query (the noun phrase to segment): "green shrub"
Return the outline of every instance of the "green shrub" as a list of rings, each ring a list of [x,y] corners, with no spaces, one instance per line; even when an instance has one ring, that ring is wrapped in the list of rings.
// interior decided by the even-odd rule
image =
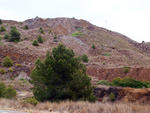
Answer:
[[[97,82],[97,85],[105,85],[109,86],[110,84],[108,80],[101,80]]]
[[[31,104],[35,106],[39,103],[38,102],[35,98],[27,98],[27,99],[23,101],[26,103],[27,103]]]
[[[21,67],[23,65],[19,64],[16,64],[17,67]]]
[[[111,56],[111,54],[110,53],[107,53],[103,54],[103,56]]]
[[[8,89],[7,87],[4,91],[4,98],[11,99],[16,97],[17,93],[15,89],[10,85],[9,84]]]
[[[39,32],[43,34],[45,34],[44,31],[44,30],[41,26]]]
[[[77,28],[77,31],[80,31],[84,28]]]
[[[96,48],[94,44],[93,43],[92,47],[94,50]]]
[[[111,101],[114,101],[115,100],[115,96],[114,93],[111,92],[111,94],[107,96],[109,97]]]
[[[4,36],[4,39],[9,39],[10,37],[8,33],[7,32]]]
[[[0,18],[0,24],[2,24],[2,20]]]
[[[1,82],[0,83],[0,98],[4,96],[4,92],[6,88],[5,84]]]
[[[2,68],[1,70],[0,68],[0,73],[2,74],[6,74],[6,70]]]
[[[57,39],[59,37],[56,36],[52,39]]]
[[[14,42],[17,41],[18,42],[20,40],[21,34],[18,32],[16,27],[15,26],[11,26],[10,36],[9,40],[10,42]]]
[[[82,57],[82,61],[84,62],[88,62],[88,60],[89,60],[87,55],[85,53]]]
[[[25,25],[24,28],[25,30],[29,29],[28,25]]]
[[[38,41],[36,40],[34,40],[32,44],[34,46],[39,46]]]
[[[15,71],[11,68],[7,69],[11,72]]]
[[[4,67],[9,67],[13,66],[13,62],[11,58],[8,56],[7,56],[3,59],[3,63],[2,61]]]
[[[127,73],[125,74],[129,73],[129,68],[124,68],[124,73]]]
[[[83,33],[79,32],[75,33],[73,33],[72,36],[80,36],[85,35]]]
[[[50,34],[52,32],[50,28],[48,34]]]
[[[39,43],[43,43],[43,39],[41,35],[38,36],[38,41]]]
[[[113,79],[112,84],[112,85],[116,86],[127,87],[137,88],[141,88],[146,87],[146,85],[140,81],[133,79],[135,78],[126,77],[122,79],[121,78],[117,78]]]
[[[6,28],[3,26],[0,27],[0,32],[2,32],[6,31]]]

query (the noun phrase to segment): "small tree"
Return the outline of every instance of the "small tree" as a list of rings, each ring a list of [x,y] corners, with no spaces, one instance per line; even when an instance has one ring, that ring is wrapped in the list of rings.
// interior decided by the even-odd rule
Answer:
[[[9,41],[13,42],[21,40],[20,39],[21,34],[18,32],[16,27],[14,26],[12,26],[11,29],[10,33],[10,37]]]
[[[87,55],[85,53],[82,57],[83,62],[88,62],[88,60],[89,60]]]
[[[28,25],[25,25],[24,28],[25,30],[29,29]]]
[[[43,43],[43,39],[41,35],[38,36],[38,41],[39,43]]]
[[[94,44],[93,43],[92,47],[94,50],[96,48]]]
[[[8,67],[9,67],[13,66],[13,62],[11,58],[8,56],[6,56],[3,60],[2,64],[3,62],[3,66]]]
[[[36,40],[34,40],[32,44],[34,46],[39,46],[38,41]]]
[[[4,36],[4,39],[9,39],[9,37],[10,37],[8,33],[7,32]]]
[[[6,28],[3,26],[0,27],[0,32],[2,32],[6,31]]]
[[[8,88],[5,89],[3,93],[4,93],[4,96],[2,97],[9,99],[15,98],[17,94],[16,90],[10,85],[9,84]]]
[[[41,26],[39,31],[41,32],[39,33],[45,34],[44,31],[44,30]]]
[[[86,71],[85,67],[81,62],[80,58],[79,57],[75,57],[73,50],[69,49],[65,49],[67,48],[63,45],[61,44],[54,48],[51,55],[48,51],[44,62],[42,62],[39,58],[36,62],[36,66],[32,72],[31,77],[31,82],[34,86],[33,91],[35,98],[40,101],[44,101],[49,100],[49,101],[70,100],[76,101],[77,100],[86,100],[93,101],[96,99],[95,96],[93,96],[91,84],[91,79],[86,75]]]

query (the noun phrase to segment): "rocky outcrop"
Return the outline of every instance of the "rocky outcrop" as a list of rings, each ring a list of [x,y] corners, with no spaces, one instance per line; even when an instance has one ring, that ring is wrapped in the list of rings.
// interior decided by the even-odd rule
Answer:
[[[112,81],[114,78],[119,77],[123,78],[127,76],[134,78],[138,80],[143,80],[150,81],[150,69],[144,68],[140,67],[142,68],[129,68],[127,73],[126,73],[124,68],[93,68],[91,67],[87,69],[87,74],[98,78],[100,80],[107,80]]]
[[[134,102],[145,103],[149,104],[150,102],[150,89],[148,88],[139,89],[129,88],[115,87],[103,86],[99,86],[95,88],[94,91],[94,95],[97,96],[99,101],[104,101],[104,99],[108,98],[109,101],[109,96],[110,94],[114,94],[114,101],[130,102]]]

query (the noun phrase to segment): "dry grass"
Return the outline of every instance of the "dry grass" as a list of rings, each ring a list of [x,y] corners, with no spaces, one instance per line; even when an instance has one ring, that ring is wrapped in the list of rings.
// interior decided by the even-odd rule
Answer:
[[[57,103],[53,103],[47,102],[37,104],[37,106],[35,106],[28,104],[22,103],[14,100],[10,100],[2,99],[0,101],[0,109],[14,110],[30,112],[35,113],[148,113],[150,112],[150,108],[149,105],[142,105],[134,103],[127,103],[129,104],[121,103],[102,103],[98,102],[94,103],[84,102],[73,102],[69,101]]]

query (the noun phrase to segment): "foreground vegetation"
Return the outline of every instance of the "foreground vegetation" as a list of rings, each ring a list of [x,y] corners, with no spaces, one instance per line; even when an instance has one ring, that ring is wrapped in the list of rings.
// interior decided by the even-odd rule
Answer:
[[[69,101],[65,101],[58,103],[45,102],[43,103],[38,103],[36,106],[20,102],[14,100],[10,100],[2,99],[0,101],[0,109],[15,110],[20,111],[24,111],[32,113],[67,113],[149,113],[150,109],[149,105],[142,105],[135,103],[126,103],[128,104],[122,103],[99,103],[101,102],[92,103],[80,101],[76,102]]]

